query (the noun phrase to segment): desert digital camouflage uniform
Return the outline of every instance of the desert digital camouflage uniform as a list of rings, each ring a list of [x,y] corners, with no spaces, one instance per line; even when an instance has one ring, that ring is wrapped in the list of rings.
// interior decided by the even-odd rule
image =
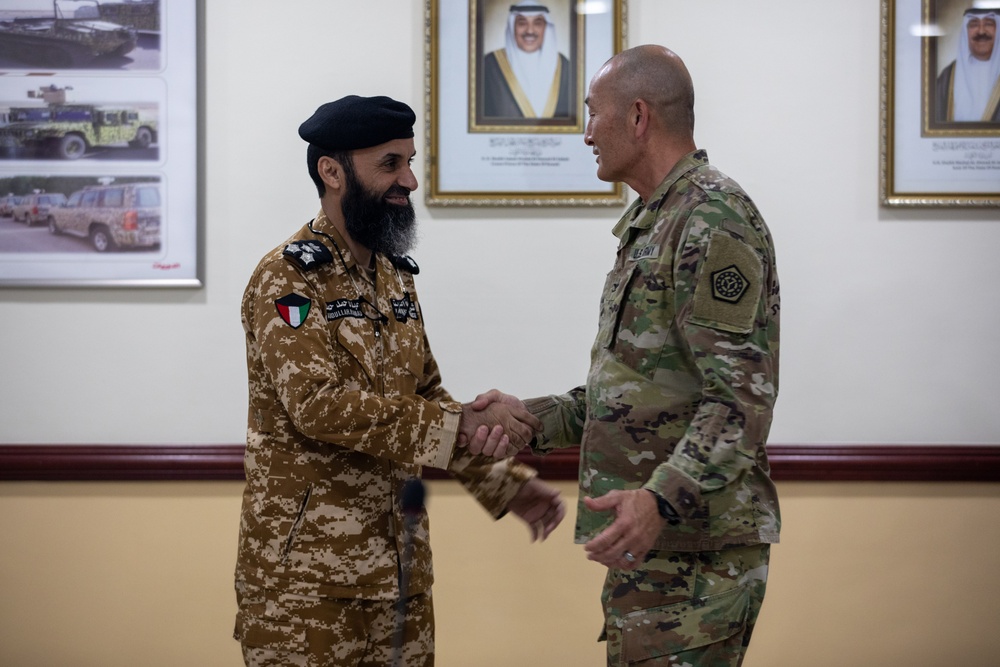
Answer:
[[[636,200],[614,229],[621,243],[602,295],[598,332],[586,385],[566,394],[528,400],[528,406],[546,425],[534,448],[538,453],[581,443],[577,543],[585,543],[612,522],[608,514],[588,511],[581,499],[600,496],[614,489],[651,489],[667,500],[678,516],[667,523],[643,566],[632,572],[609,569],[604,593],[610,666],[660,658],[663,664],[682,665],[686,656],[697,666],[739,664],[742,641],[748,641],[766,582],[768,544],[778,542],[780,520],[776,490],[771,481],[765,447],[777,391],[779,294],[772,238],[757,209],[739,185],[709,165],[706,152],[698,150],[681,159],[646,202]],[[683,652],[709,645],[697,659]],[[724,640],[736,634],[736,646],[726,650]]]
[[[405,480],[420,476],[422,465],[448,469],[494,517],[498,517],[534,471],[509,460],[497,463],[455,447],[462,407],[445,391],[425,334],[409,260],[376,255],[374,276],[358,266],[334,225],[323,213],[262,259],[246,287],[242,305],[249,378],[249,408],[245,469],[247,481],[243,497],[236,580],[240,608],[234,633],[244,647],[306,652],[312,635],[331,621],[314,609],[318,600],[392,602],[399,596],[400,554],[404,552],[404,521],[398,497]],[[412,533],[412,565],[406,597],[429,593],[433,580],[426,514],[421,516]],[[341,652],[319,664],[341,664]],[[347,651],[350,647],[334,644],[330,651]],[[432,624],[422,638],[432,642]]]

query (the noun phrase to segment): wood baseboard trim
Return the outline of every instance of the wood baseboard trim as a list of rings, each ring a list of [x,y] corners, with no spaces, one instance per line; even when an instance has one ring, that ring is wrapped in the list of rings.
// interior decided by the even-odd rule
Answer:
[[[0,445],[0,481],[67,481],[194,480],[215,481],[243,479],[243,445],[10,445]],[[775,481],[965,481],[1000,482],[1000,445],[769,445],[768,452]],[[543,478],[551,480],[576,480],[578,473],[578,451],[574,448],[539,457],[520,454],[519,459],[538,469]],[[447,473],[427,468],[424,476],[429,479],[447,479]]]

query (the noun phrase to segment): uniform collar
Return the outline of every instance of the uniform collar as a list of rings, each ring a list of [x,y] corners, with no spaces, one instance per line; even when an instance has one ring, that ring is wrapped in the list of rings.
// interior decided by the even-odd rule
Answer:
[[[629,229],[649,229],[653,225],[662,200],[679,180],[691,171],[708,164],[707,152],[701,148],[686,155],[678,161],[653,192],[648,202],[644,202],[638,197],[626,211],[614,228],[613,232],[619,239],[623,239]]]
[[[323,211],[321,210],[311,223],[311,228],[316,239],[326,245],[332,240],[336,243],[336,248],[330,248],[337,265],[342,267],[348,272],[358,276],[363,280],[370,283],[377,272],[396,272],[398,277],[398,272],[390,259],[382,253],[374,252],[373,254],[375,271],[369,271],[360,266],[350,249],[343,235]]]
[[[325,213],[321,210],[311,223],[311,227],[317,240],[326,244],[332,239],[336,244],[337,248],[330,248],[331,252],[335,257],[338,263],[341,256],[347,270],[353,269],[357,264],[356,260],[351,252],[347,243],[342,234]],[[340,257],[336,255],[339,248]]]

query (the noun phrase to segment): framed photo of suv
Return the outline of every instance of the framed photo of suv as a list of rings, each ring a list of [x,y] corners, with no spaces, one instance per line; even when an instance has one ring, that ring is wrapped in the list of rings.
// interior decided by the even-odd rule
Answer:
[[[198,58],[203,0],[8,0],[0,10],[0,286],[55,286],[198,287],[202,286],[198,186]]]
[[[426,0],[425,115],[428,158],[426,204],[444,206],[617,206],[625,203],[624,186],[598,180],[592,149],[584,143],[586,86],[599,68],[625,45],[626,0],[583,2],[576,0]]]

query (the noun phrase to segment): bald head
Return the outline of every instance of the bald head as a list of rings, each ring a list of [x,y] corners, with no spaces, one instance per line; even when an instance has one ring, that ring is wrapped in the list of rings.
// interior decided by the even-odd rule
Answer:
[[[670,50],[660,46],[647,45],[630,49],[614,56],[593,76],[587,97],[588,121],[584,136],[585,143],[593,148],[598,164],[597,177],[602,180],[626,182],[645,201],[679,160],[696,149],[693,136],[694,116],[693,110],[694,96],[691,78],[682,60]]]
[[[643,99],[647,104],[668,133],[689,137],[694,133],[694,93],[692,81],[687,69],[680,57],[669,49],[656,45],[642,45],[624,51],[612,57],[595,76],[607,84],[609,92],[619,101],[628,104],[637,99]]]

